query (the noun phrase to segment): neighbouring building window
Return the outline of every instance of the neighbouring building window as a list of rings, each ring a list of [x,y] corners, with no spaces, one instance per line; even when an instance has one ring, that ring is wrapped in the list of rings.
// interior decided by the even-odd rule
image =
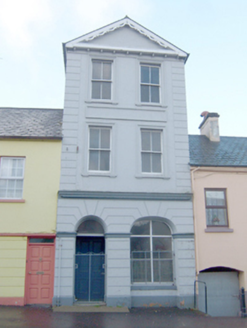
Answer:
[[[142,220],[136,222],[132,228],[131,233],[131,273],[132,283],[152,283],[173,282],[173,267],[172,244],[172,238],[170,229],[166,223],[158,221],[146,220]]]
[[[93,60],[92,65],[92,99],[98,99],[109,100],[111,99],[112,77],[112,62],[110,61],[97,60]]]
[[[145,173],[161,173],[162,171],[162,148],[161,141],[162,131],[158,130],[151,130],[141,129],[141,158],[142,172]]]
[[[0,157],[0,199],[22,199],[23,190],[24,168],[25,158],[4,157]]]
[[[90,127],[89,130],[89,170],[92,171],[110,171],[110,155],[111,149],[110,151],[111,145],[111,129],[106,127]]]
[[[161,67],[153,65],[141,64],[141,102],[154,103],[159,103],[160,101],[160,74],[159,72]]]
[[[226,197],[226,190],[224,189],[205,189],[206,212],[206,214],[207,226],[228,226],[227,210]]]

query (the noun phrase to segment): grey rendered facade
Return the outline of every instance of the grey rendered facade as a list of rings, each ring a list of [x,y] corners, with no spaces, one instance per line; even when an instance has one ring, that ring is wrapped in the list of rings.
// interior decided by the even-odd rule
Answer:
[[[191,186],[190,178],[184,69],[188,54],[153,33],[127,17],[121,20],[64,44],[64,52],[66,71],[66,79],[60,188],[58,203],[54,305],[72,305],[76,300],[75,257],[78,238],[84,238],[81,228],[83,222],[90,220],[101,224],[105,245],[104,300],[108,306],[124,305],[129,307],[149,305],[178,306],[193,307],[193,285],[195,278],[194,237]],[[169,254],[170,278],[166,279],[162,278],[162,268],[156,280],[153,264],[150,259],[141,262],[151,265],[151,276],[141,281],[141,272],[138,279],[133,278],[132,246],[136,241],[130,236],[134,226],[140,227],[143,223],[154,226],[153,222],[168,227]],[[107,134],[105,148],[92,148],[93,133],[100,134],[103,141],[103,133]],[[144,150],[144,137],[152,138],[153,149]],[[98,69],[104,71],[100,77],[93,74]],[[145,73],[150,80],[143,83]],[[92,238],[97,238],[97,234],[92,233]],[[149,257],[154,255],[149,248]],[[104,73],[108,68],[111,74]],[[138,263],[138,272],[142,269]],[[98,164],[94,162],[96,155]],[[163,265],[165,260],[158,262]],[[85,236],[90,239],[90,233]],[[103,162],[103,153],[106,158]]]

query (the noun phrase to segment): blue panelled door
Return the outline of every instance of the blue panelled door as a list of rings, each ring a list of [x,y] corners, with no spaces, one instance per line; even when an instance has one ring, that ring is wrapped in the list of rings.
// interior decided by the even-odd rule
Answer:
[[[76,266],[75,273],[75,295],[76,299],[86,301],[104,301],[104,269],[105,257],[104,252],[105,246],[103,237],[77,237],[76,244],[76,257],[75,262]]]

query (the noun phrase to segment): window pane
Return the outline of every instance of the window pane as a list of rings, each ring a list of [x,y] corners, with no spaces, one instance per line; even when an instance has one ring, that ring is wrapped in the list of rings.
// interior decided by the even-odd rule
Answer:
[[[101,132],[101,146],[99,147],[106,149],[110,149],[110,130],[108,129],[102,129]]]
[[[102,228],[101,224],[94,220],[87,220],[83,222],[82,222],[77,231],[77,232],[87,234],[102,234],[104,233],[103,226]]]
[[[224,191],[206,191],[206,198],[207,206],[225,206],[225,195]]]
[[[155,151],[161,151],[161,133],[159,132],[152,132],[152,150]]]
[[[14,189],[15,188],[15,184],[16,180],[8,180],[7,179],[8,183],[7,186],[8,184],[8,189]]]
[[[149,102],[149,86],[143,85],[141,85],[141,102]]]
[[[152,229],[153,229],[152,231],[153,235],[171,235],[171,232],[169,228],[165,223],[157,221],[153,221],[152,224]]]
[[[4,177],[10,177],[11,175],[11,168],[12,166],[11,159],[7,158],[2,158],[1,161],[1,176]]]
[[[15,190],[14,197],[14,198],[21,199],[22,197],[22,190]]]
[[[90,148],[99,148],[99,135],[100,131],[99,129],[95,129],[91,128],[90,131]]]
[[[23,187],[23,180],[16,180],[16,188],[18,189],[22,189]]]
[[[93,62],[93,79],[101,79],[101,63],[99,62]]]
[[[16,175],[17,163],[18,165],[17,159],[12,159],[10,164],[11,168],[10,175],[11,177],[15,177]]]
[[[171,248],[171,239],[169,236],[168,238],[162,237],[154,237],[152,238],[153,246],[154,257],[157,257],[158,252],[162,251],[163,257],[170,258],[171,256],[171,252],[170,254]],[[168,253],[164,252],[167,251],[168,251]]]
[[[10,171],[8,167],[4,167],[2,164],[1,169],[1,177],[9,177],[12,175],[8,172]]]
[[[24,160],[25,159],[19,158],[2,158],[1,161],[1,177],[21,177],[23,176]]]
[[[0,189],[0,199],[3,198],[1,199],[6,198],[6,190],[1,188]]]
[[[14,198],[14,189],[12,188],[10,189],[9,187],[7,190],[7,198]]]
[[[7,194],[7,180],[0,180],[0,198],[6,198]]]
[[[54,241],[54,239],[52,238],[30,238],[29,241],[29,243],[53,243]]]
[[[111,63],[103,63],[103,79],[107,80],[111,80]]]
[[[7,181],[9,180],[3,179],[5,180],[0,179],[0,189],[6,189],[7,187]]]
[[[100,88],[101,90],[101,82],[92,82],[92,98],[95,99],[101,99]]]
[[[173,280],[173,269],[172,260],[168,260],[154,259],[153,262],[154,278],[154,282],[172,282]]]
[[[106,82],[102,82],[102,99],[111,99],[111,83]]]
[[[141,237],[143,238],[137,237],[132,237],[131,240],[131,251],[133,255],[134,259],[137,256],[139,258],[141,253],[141,256],[148,257],[150,256],[150,238],[148,237]],[[148,254],[144,255],[146,254],[143,255],[143,251],[147,251]]]
[[[149,87],[151,88],[151,102],[154,103],[159,103],[159,87],[153,86]]]
[[[132,276],[132,282],[151,282],[151,266],[150,259],[140,259],[136,260],[132,260],[131,274]]]
[[[99,156],[99,151],[93,151],[91,150],[89,154],[89,170],[98,170]]]
[[[100,151],[100,170],[103,171],[109,171],[109,166],[110,152],[108,151]]]
[[[132,227],[131,232],[134,235],[150,235],[150,221],[143,220],[141,221],[136,222],[134,226]]]
[[[153,153],[152,156],[152,172],[156,173],[160,173],[161,171],[161,154],[157,154]]]
[[[227,219],[226,209],[206,209],[207,224],[208,226],[215,225],[228,226]]]
[[[141,132],[142,144],[142,150],[151,150],[150,136],[150,132],[144,131]]]
[[[147,153],[142,153],[142,172],[151,172],[151,154]]]
[[[141,66],[141,83],[149,83],[149,67],[145,66]]]
[[[155,67],[151,67],[151,83],[154,84],[159,84],[159,68]]]
[[[24,161],[24,159],[18,159],[17,161],[16,176],[17,177],[23,177]]]

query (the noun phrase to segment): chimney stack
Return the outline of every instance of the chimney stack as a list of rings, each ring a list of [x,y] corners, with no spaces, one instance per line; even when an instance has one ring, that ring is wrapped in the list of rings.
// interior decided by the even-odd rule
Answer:
[[[201,113],[201,117],[203,117],[203,120],[199,127],[201,135],[205,135],[210,141],[214,142],[218,142],[220,141],[219,128],[218,122],[219,114],[217,113],[212,113],[205,111]]]

